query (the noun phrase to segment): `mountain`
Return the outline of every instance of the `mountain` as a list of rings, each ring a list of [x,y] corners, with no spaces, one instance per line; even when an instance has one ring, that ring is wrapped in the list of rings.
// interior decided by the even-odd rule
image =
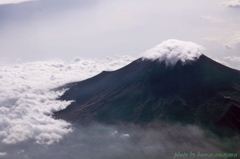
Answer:
[[[118,70],[110,72],[105,71],[91,78],[78,82],[68,84],[63,87],[70,88],[58,99],[63,100],[75,100],[72,104],[65,109],[55,113],[55,117],[61,119],[76,123],[84,123],[94,121],[109,123],[127,123],[146,124],[157,121],[179,122],[185,124],[196,124],[208,128],[217,133],[222,133],[226,130],[234,130],[234,132],[240,132],[240,71],[232,69],[218,63],[202,54],[197,54],[194,56],[185,49],[181,49],[175,52],[176,47],[171,47],[166,57],[160,52],[161,58],[154,56],[140,58],[134,61],[128,65]],[[160,48],[153,48],[150,52],[159,52]],[[187,56],[178,53],[185,50]],[[174,52],[174,55],[169,54]]]

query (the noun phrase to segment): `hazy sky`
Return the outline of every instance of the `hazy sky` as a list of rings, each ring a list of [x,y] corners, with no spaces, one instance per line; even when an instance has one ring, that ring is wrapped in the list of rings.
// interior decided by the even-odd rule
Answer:
[[[105,58],[106,56],[125,55],[136,56],[160,43],[165,40],[172,39],[177,39],[187,41],[191,41],[205,47],[204,55],[205,54],[215,59],[226,62],[237,68],[240,64],[240,1],[236,0],[170,0],[166,1],[162,0],[116,0],[112,1],[108,0],[37,0],[33,1],[19,0],[1,0],[0,5],[0,58],[21,59],[25,61],[45,60],[55,58],[59,58],[66,61],[71,60],[76,56],[86,58]]]

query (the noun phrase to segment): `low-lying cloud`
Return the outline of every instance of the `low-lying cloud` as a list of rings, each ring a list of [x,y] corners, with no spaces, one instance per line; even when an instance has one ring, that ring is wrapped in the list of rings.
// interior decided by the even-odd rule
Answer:
[[[65,91],[50,91],[51,89],[62,85],[69,82],[78,81],[88,78],[97,74],[104,70],[113,70],[122,67],[132,61],[133,57],[125,56],[116,59],[108,57],[106,60],[88,60],[77,58],[75,58],[73,62],[68,63],[61,60],[43,61],[10,65],[5,65],[0,67],[0,139],[0,143],[6,145],[10,144],[10,145],[29,140],[33,140],[34,143],[39,144],[45,144],[49,145],[60,141],[63,137],[65,135],[72,132],[71,124],[61,120],[56,120],[52,118],[52,114],[67,107],[72,101],[59,101],[55,99]],[[2,157],[5,153],[0,150]]]
[[[129,159],[145,159],[149,158],[156,159],[174,159],[181,159],[175,155],[177,152],[190,154],[190,152],[195,153],[197,159],[197,153],[230,153],[239,154],[238,146],[240,146],[236,141],[228,139],[220,139],[212,134],[203,130],[196,126],[190,125],[183,126],[179,124],[172,124],[172,125],[164,123],[151,125],[146,127],[141,127],[134,125],[117,125],[113,126],[94,123],[87,126],[74,126],[73,131],[67,135],[60,141],[51,145],[40,145],[34,144],[30,141],[23,142],[12,146],[0,146],[0,149],[8,153],[2,156],[3,159],[9,159],[20,158],[29,159],[33,158],[38,159],[69,159],[67,158],[76,159],[82,158],[87,159],[116,159],[120,158]],[[214,159],[220,158],[211,157]],[[190,159],[191,157],[184,157]]]

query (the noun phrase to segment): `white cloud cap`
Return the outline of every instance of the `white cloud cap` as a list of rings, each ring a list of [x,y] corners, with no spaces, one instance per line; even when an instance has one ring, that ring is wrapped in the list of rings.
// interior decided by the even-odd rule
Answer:
[[[165,62],[166,65],[175,65],[179,60],[184,63],[188,61],[192,61],[198,59],[201,54],[202,56],[202,50],[204,50],[205,49],[201,46],[192,42],[181,41],[179,40],[171,39],[166,41],[165,41],[151,49],[146,52],[141,55],[143,55],[142,57],[143,61],[145,59],[155,60],[157,59],[161,62]]]

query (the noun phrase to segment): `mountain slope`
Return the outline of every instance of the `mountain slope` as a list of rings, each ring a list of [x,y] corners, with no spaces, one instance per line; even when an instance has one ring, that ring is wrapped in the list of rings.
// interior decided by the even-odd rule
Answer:
[[[67,121],[84,123],[90,121],[97,121],[109,123],[116,122],[122,122],[147,123],[158,120],[195,124],[217,127],[227,127],[237,131],[240,131],[240,72],[222,65],[212,60],[204,55],[200,55],[196,60],[179,61],[173,66],[169,66],[163,61],[145,59],[141,58],[122,68],[116,71],[108,72],[103,72],[96,76],[86,80],[68,85],[69,89],[60,98],[60,100],[76,100],[64,110],[55,113],[55,117],[67,120]]]

